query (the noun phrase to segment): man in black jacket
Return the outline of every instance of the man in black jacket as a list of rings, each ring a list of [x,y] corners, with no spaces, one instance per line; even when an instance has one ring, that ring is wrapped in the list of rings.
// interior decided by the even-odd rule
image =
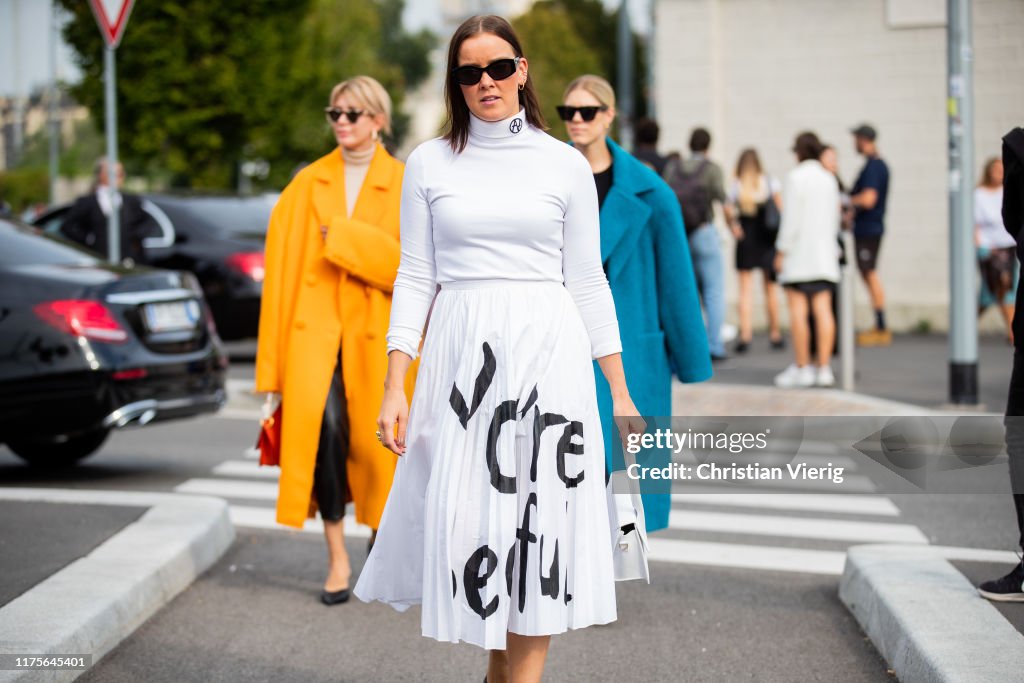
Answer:
[[[110,179],[105,158],[96,162],[96,187],[95,191],[76,200],[61,226],[60,231],[64,236],[94,252],[102,258],[109,258],[108,217],[111,207],[111,200],[107,190]],[[135,263],[146,262],[142,241],[145,236],[146,215],[142,208],[141,200],[136,195],[122,194],[119,190],[124,178],[123,168],[119,163],[116,167],[113,203],[120,210],[121,260],[131,259]]]
[[[1006,440],[1013,494],[1020,534],[1020,545],[1024,551],[1024,278],[1018,284],[1013,325],[1015,349],[1005,418]],[[1002,211],[1004,228],[1015,238],[1018,260],[1024,263],[1024,129],[1018,127],[1003,138],[1004,188]],[[1024,563],[1018,563],[1011,572],[1002,578],[982,583],[979,587],[980,594],[990,600],[1013,602],[1024,602]]]

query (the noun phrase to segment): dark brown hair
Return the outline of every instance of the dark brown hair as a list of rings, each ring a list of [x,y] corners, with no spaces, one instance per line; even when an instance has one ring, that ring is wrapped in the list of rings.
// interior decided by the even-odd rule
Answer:
[[[797,157],[800,162],[813,159],[818,160],[824,148],[816,134],[812,132],[803,132],[797,136],[793,149]]]
[[[465,40],[482,33],[490,33],[505,41],[511,46],[516,57],[524,57],[520,41],[508,21],[501,17],[493,15],[471,17],[461,24],[456,30],[451,39],[448,52],[445,87],[445,96],[447,115],[442,136],[456,153],[461,153],[467,144],[471,115],[459,85],[454,79],[453,70],[459,66],[458,62],[461,46]],[[543,130],[547,128],[531,79],[527,79],[524,88],[519,91],[519,103],[524,110],[528,122],[536,128]]]
[[[709,150],[711,142],[711,135],[704,127],[698,127],[693,130],[689,142],[689,147],[692,153],[704,153]]]

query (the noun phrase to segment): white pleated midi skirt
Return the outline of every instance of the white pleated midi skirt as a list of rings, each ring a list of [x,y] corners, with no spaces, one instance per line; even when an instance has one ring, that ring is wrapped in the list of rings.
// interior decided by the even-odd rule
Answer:
[[[507,631],[522,635],[550,635],[616,620],[616,606],[602,435],[598,412],[589,338],[575,303],[561,283],[480,281],[443,284],[434,304],[410,410],[406,452],[399,461],[376,541],[354,591],[364,601],[380,600],[401,611],[421,602],[423,635],[447,642],[468,642],[487,649],[505,649]]]

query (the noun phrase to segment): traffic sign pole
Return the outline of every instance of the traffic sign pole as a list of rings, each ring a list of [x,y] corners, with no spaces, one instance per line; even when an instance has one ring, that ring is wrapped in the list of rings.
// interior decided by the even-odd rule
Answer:
[[[105,124],[107,141],[106,168],[108,201],[110,209],[108,216],[108,232],[109,260],[113,263],[119,263],[121,259],[120,230],[120,207],[116,202],[117,163],[118,165],[116,96],[115,79],[115,47],[109,45],[105,48],[104,61],[105,104]]]
[[[116,87],[115,52],[123,34],[135,0],[88,0],[106,44],[104,57],[105,115],[105,126],[107,141],[106,166],[108,202],[110,209],[108,216],[108,232],[109,260],[113,263],[119,263],[121,259],[120,228],[120,206],[116,201],[118,176]]]

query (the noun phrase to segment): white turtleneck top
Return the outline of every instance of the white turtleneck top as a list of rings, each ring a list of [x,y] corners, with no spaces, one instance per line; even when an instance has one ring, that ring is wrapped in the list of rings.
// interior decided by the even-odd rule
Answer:
[[[401,350],[415,359],[424,323],[438,284],[479,280],[539,281],[563,283],[576,303],[589,334],[594,359],[622,351],[613,300],[601,262],[597,192],[589,164],[580,152],[528,124],[524,112],[499,122],[485,122],[472,116],[467,147],[460,153],[453,152],[448,142],[439,138],[420,144],[407,159],[401,201],[401,259],[394,287],[387,351]]]

